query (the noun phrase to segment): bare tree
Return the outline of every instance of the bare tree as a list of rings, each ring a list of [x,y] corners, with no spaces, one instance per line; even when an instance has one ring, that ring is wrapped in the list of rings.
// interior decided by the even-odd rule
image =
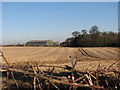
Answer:
[[[83,30],[81,31],[83,35],[87,35],[87,30]]]
[[[91,34],[95,34],[99,33],[98,28],[97,26],[93,26],[90,30],[89,33]]]
[[[76,31],[72,32],[72,35],[75,37],[79,37],[77,36],[81,33],[79,31]]]

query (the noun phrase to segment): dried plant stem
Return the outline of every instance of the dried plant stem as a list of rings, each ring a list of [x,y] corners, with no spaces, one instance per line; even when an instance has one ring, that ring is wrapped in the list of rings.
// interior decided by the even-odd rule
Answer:
[[[34,87],[34,90],[36,90],[36,76],[35,75],[37,74],[34,67],[33,66],[32,64],[32,68],[34,72],[34,79],[33,83]]]
[[[113,65],[117,63],[119,61],[117,61],[113,63],[106,69],[110,69]]]
[[[38,78],[37,79],[39,88],[41,89],[39,90],[43,90],[40,84],[40,82]]]
[[[40,84],[40,82],[38,78],[37,79],[39,88],[41,89],[39,90],[43,90]],[[37,64],[37,68],[39,71],[41,75],[41,73],[40,69]],[[34,71],[35,72],[36,72],[35,68]],[[34,68],[33,65],[32,67]]]
[[[92,80],[90,76],[89,74],[89,77],[86,73],[86,76],[88,79],[90,85],[93,85]]]
[[[5,61],[8,67],[10,67],[9,63],[8,62],[5,57],[4,58],[3,52],[0,51],[1,53],[1,55]]]
[[[75,86],[83,87],[87,87],[91,88],[92,87],[98,89],[102,89],[104,88],[99,86],[93,85],[83,84],[73,83],[65,82],[60,80],[52,79],[52,83],[57,83],[58,84],[59,83],[60,84],[72,86],[74,85]],[[47,77],[41,76],[39,75],[41,74],[37,74],[35,75],[34,73],[26,71],[14,69],[8,69],[11,71],[22,73],[31,75],[35,76],[34,75],[39,78],[46,79],[44,80],[49,80],[51,83],[51,79]]]
[[[54,83],[50,83],[58,90],[60,90]]]
[[[73,82],[76,82],[84,78],[85,76],[86,78],[85,74],[84,76],[80,77]]]
[[[96,82],[98,86],[99,85],[98,82],[98,73],[96,71],[96,80],[97,78]]]
[[[41,70],[39,66],[37,64],[37,68],[40,73],[42,72],[45,76],[45,73]]]
[[[8,67],[7,68],[9,71],[10,66],[8,62],[4,56],[2,51],[0,49],[1,55],[7,64]],[[12,71],[11,72],[12,77],[16,84],[17,89],[18,88],[18,84],[14,77],[14,75]]]
[[[86,72],[95,79],[97,80],[97,78],[89,72]]]
[[[8,88],[8,83],[9,75],[9,71],[7,71],[7,75],[6,82],[7,90]]]
[[[14,77],[13,72],[11,72],[12,77],[16,84],[16,87],[19,88],[18,85],[18,84],[15,78]]]

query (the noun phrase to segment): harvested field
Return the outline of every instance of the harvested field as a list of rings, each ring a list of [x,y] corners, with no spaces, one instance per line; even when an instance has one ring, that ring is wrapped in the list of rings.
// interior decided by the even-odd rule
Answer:
[[[106,47],[100,47],[92,48],[94,47],[88,48],[78,48],[60,47],[2,47],[2,50],[6,59],[12,68],[18,68],[16,69],[22,68],[26,69],[26,65],[39,65],[56,66],[65,67],[66,65],[70,66],[71,59],[75,59],[73,58],[77,57],[77,63],[75,67],[76,70],[80,72],[83,72],[95,70],[99,68],[100,69],[112,68],[113,70],[117,70],[118,72],[118,48]],[[59,68],[56,68],[54,73],[57,73],[57,77],[58,76],[60,75],[61,77],[61,74],[58,75],[58,73],[60,73],[64,74],[63,76],[67,75],[65,73],[69,73],[69,72]],[[6,66],[6,63],[3,59],[2,61],[2,65],[5,66]],[[46,67],[40,67],[41,70],[46,70]],[[3,82],[5,82],[5,80],[7,79],[3,78]],[[11,81],[9,80],[10,83],[12,83],[15,81]],[[27,86],[31,86],[29,85],[31,84],[27,82],[25,83],[30,84]],[[4,84],[4,89],[6,85],[7,84]],[[47,69],[49,71],[48,69],[52,69],[48,67]],[[71,56],[71,58],[68,57]],[[63,71],[64,73],[62,73]],[[5,73],[4,75],[6,75]],[[112,88],[114,88],[113,86]]]
[[[104,66],[109,65],[117,60],[118,60],[118,48],[105,47],[91,48],[77,48],[61,47],[3,47],[2,50],[3,51],[6,58],[11,65],[14,63],[15,64],[20,64],[24,65],[26,63],[37,64],[35,63],[42,65],[40,64],[56,65],[60,65],[60,66],[64,65],[69,64],[70,61],[69,56],[75,57],[74,56],[78,57],[78,63],[76,67],[77,68],[83,70],[83,69],[79,67],[81,67],[86,68],[91,67],[91,69],[96,69],[99,64],[99,62],[104,69]],[[2,63],[3,64],[5,64],[4,60]],[[116,64],[115,66],[117,66]]]

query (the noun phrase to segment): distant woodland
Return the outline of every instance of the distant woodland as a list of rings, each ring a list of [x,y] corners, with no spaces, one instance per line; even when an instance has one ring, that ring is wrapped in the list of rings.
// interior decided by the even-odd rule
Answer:
[[[71,38],[67,38],[64,43],[63,41],[61,44],[61,46],[74,47],[117,47],[119,46],[118,39],[118,33],[112,32],[113,31],[105,32],[107,31],[103,32],[100,32],[98,27],[97,26],[93,26],[89,31],[89,33],[88,35],[87,30],[82,30],[81,32],[77,31],[72,32],[72,34]]]

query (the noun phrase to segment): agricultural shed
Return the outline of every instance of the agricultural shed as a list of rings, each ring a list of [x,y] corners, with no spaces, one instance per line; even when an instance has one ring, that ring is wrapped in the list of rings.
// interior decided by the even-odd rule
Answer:
[[[51,40],[31,40],[27,42],[26,41],[26,46],[52,46],[53,45],[53,41]]]

